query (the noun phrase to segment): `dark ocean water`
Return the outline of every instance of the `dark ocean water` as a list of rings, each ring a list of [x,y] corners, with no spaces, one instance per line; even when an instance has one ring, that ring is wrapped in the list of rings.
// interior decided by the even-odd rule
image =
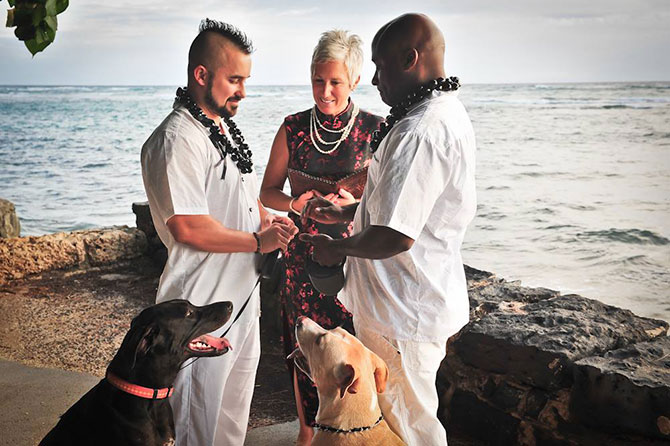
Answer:
[[[529,285],[577,293],[632,310],[641,315],[670,320],[670,83],[610,84],[493,85],[465,85],[460,94],[472,118],[478,138],[478,161],[477,172],[479,211],[463,245],[465,263]],[[22,224],[22,236],[121,224],[135,225],[130,203],[145,200],[138,157],[142,143],[171,108],[175,87],[0,87],[0,196],[15,202]],[[284,116],[312,106],[310,87],[250,86],[236,119],[252,149],[257,173],[262,176],[272,139]],[[372,87],[359,87],[353,97],[364,109],[386,116],[388,110]]]

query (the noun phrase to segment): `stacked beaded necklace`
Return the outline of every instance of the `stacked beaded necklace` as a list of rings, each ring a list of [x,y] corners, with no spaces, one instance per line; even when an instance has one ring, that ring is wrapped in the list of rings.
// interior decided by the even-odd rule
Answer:
[[[370,150],[374,153],[378,148],[384,137],[388,134],[395,124],[403,118],[408,112],[411,106],[423,100],[435,90],[442,91],[452,91],[457,90],[460,86],[458,77],[450,77],[446,79],[440,77],[430,81],[420,86],[412,92],[402,101],[398,104],[392,107],[390,113],[385,120],[380,126],[380,129],[374,132],[370,146]]]
[[[220,127],[212,120],[206,116],[202,110],[191,98],[186,88],[178,88],[176,94],[176,100],[186,108],[196,120],[198,120],[210,133],[209,137],[215,147],[220,154],[223,165],[223,169],[221,179],[225,179],[226,171],[225,157],[229,154],[242,174],[248,174],[252,172],[252,153],[245,141],[241,132],[233,121],[228,117],[222,118],[227,126],[230,134],[236,145],[235,147],[226,136],[221,131]]]

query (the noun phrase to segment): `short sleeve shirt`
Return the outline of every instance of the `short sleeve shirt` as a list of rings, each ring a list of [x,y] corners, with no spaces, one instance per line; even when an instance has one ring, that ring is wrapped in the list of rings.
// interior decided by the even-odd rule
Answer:
[[[260,218],[257,200],[259,191],[256,173],[242,175],[229,155],[223,161],[220,154],[209,139],[209,131],[183,107],[177,105],[143,145],[141,157],[143,178],[154,224],[160,238],[168,250],[168,259],[161,277],[157,294],[157,302],[173,299],[186,299],[198,306],[226,300],[233,301],[234,310],[240,308],[253,289],[257,277],[254,253],[213,253],[201,251],[176,241],[165,224],[173,215],[209,215],[228,228],[250,232],[260,230]],[[256,297],[244,313],[259,315],[259,301]],[[226,163],[226,175],[222,180],[223,164]]]
[[[358,323],[382,334],[397,339],[429,342],[446,340],[466,324],[469,318],[467,287],[460,250],[467,226],[474,217],[476,209],[475,170],[475,140],[474,131],[466,111],[455,92],[433,92],[429,98],[416,105],[393,128],[380,144],[369,168],[367,185],[354,219],[354,234],[372,225],[389,227],[414,240],[413,248],[390,258],[377,260],[351,257],[347,259],[345,287],[341,298],[342,302],[353,314]]]

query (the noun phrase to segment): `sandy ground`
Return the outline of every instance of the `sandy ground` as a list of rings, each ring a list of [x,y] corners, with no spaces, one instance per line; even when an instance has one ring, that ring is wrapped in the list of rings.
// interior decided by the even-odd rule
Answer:
[[[54,425],[58,416],[104,376],[106,368],[122,341],[133,317],[153,303],[160,272],[148,257],[96,268],[55,271],[15,281],[0,287],[0,361],[0,379],[0,410],[6,413],[0,425],[0,445],[31,445]],[[297,430],[295,405],[279,339],[262,330],[262,353],[251,410],[249,426],[250,432],[246,444],[279,446],[293,444]],[[477,444],[464,437],[449,435],[450,446],[472,446]],[[27,442],[9,440],[8,434]]]
[[[103,378],[107,365],[120,345],[133,317],[153,302],[160,272],[149,259],[140,258],[132,261],[101,267],[82,270],[53,271],[29,278],[15,281],[0,288],[0,358],[31,366],[79,372]],[[289,421],[296,418],[293,397],[283,360],[283,354],[279,341],[265,339],[251,412],[250,428]]]

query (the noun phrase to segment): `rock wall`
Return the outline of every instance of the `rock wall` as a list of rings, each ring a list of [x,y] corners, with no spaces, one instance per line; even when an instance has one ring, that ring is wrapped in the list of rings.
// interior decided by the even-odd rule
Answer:
[[[154,225],[152,219],[148,202],[137,202],[132,204],[132,210],[136,217],[136,224],[137,228],[143,231],[147,240],[147,255],[153,259],[158,266],[163,267],[167,259],[167,250],[160,239],[157,233]]]
[[[147,246],[146,236],[139,229],[124,227],[117,227],[52,234],[41,236],[34,236],[5,239],[0,239],[0,285],[10,280],[22,278],[28,275],[55,269],[62,269],[85,265],[95,266],[140,256],[146,252]]]
[[[499,279],[493,274],[466,267],[471,305],[471,322],[450,341],[447,355],[438,373],[437,384],[441,399],[440,417],[449,430],[464,433],[490,445],[590,445],[667,444],[670,439],[670,340],[667,336],[668,324],[663,321],[639,317],[628,311],[576,295],[562,295],[555,291],[539,288],[528,288]]]
[[[9,201],[0,198],[0,238],[7,238],[18,237],[20,234],[20,222],[16,212],[14,204]]]

